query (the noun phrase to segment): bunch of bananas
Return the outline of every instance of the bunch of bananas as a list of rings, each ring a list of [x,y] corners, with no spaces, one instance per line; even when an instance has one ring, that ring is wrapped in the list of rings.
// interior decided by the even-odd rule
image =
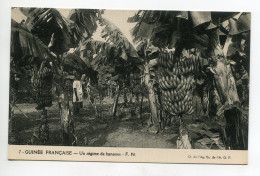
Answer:
[[[158,65],[159,67],[168,68],[170,70],[174,67],[175,63],[179,60],[175,59],[174,54],[174,52],[160,52],[159,54],[158,61]]]
[[[158,63],[159,68],[158,71],[158,82],[161,89],[163,109],[172,115],[188,114],[192,114],[194,110],[192,105],[193,95],[193,88],[194,80],[193,73],[201,67],[201,63],[200,58],[192,54],[188,57],[174,58],[174,52],[162,52],[159,54]]]
[[[43,61],[38,71],[37,67],[34,67],[33,71],[32,84],[32,90],[33,96],[37,104],[37,105],[36,109],[39,110],[45,108],[43,107],[48,107],[52,106],[53,95],[52,92],[52,87],[53,71],[49,63],[45,61]]]
[[[179,59],[175,58],[174,56],[174,52],[161,52],[159,53],[158,62],[158,66],[171,71],[176,75],[183,75],[190,74],[194,73],[194,71],[202,68],[203,63],[203,59],[200,57],[194,54],[190,54],[189,56],[185,56]]]
[[[182,75],[179,79],[176,75],[169,77],[167,74],[166,76],[162,76],[161,75],[162,79],[159,78],[159,84],[161,88],[162,96],[162,101],[164,109],[172,115],[183,114],[189,114],[193,113],[192,102],[193,96],[192,85],[194,82],[193,78],[190,76],[186,77]]]

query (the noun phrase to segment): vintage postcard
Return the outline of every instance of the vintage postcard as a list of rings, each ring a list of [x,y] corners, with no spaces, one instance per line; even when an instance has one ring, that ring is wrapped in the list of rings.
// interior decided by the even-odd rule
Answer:
[[[14,7],[11,10],[10,81],[9,119],[9,144],[8,159],[13,160],[57,160],[80,161],[137,162],[173,163],[248,164],[248,138],[249,100],[250,30],[251,16],[250,12],[185,11],[145,10],[70,9],[48,8]]]

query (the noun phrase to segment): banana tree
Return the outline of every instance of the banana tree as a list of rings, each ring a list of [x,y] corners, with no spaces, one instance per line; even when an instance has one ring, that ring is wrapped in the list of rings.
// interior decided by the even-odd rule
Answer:
[[[228,62],[223,49],[229,47],[226,43],[223,48],[219,36],[224,34],[224,40],[228,44],[229,38],[225,36],[229,36],[232,35],[232,31],[241,32],[249,30],[248,20],[250,24],[250,18],[248,13],[228,12],[199,12],[177,11],[140,11],[133,17],[129,18],[129,22],[138,22],[133,30],[133,36],[135,37],[135,41],[138,42],[144,39],[149,39],[153,45],[163,49],[174,48],[174,53],[173,58],[179,59],[184,49],[198,48],[200,52],[200,57],[206,58],[211,64],[209,69],[213,71],[216,88],[221,99],[222,104],[227,106],[226,111],[232,109],[239,101],[234,79]],[[222,23],[228,20],[231,27],[231,28],[226,35]],[[235,22],[242,18],[239,23]],[[185,146],[191,146],[189,143]],[[230,23],[231,20],[234,23]]]
[[[135,64],[141,61],[134,47],[117,27],[112,23],[106,19],[101,18],[99,22],[103,28],[101,33],[101,37],[104,38],[105,42],[95,41],[91,40],[83,42],[84,48],[82,53],[81,51],[81,57],[91,56],[89,52],[90,50],[92,51],[92,57],[94,53],[94,56],[90,63],[95,71],[102,65],[113,65],[117,78],[112,81],[117,83],[116,95],[114,101],[112,112],[114,119],[116,116],[118,99],[122,90],[126,93],[125,88],[127,78],[129,78],[131,72],[137,68]]]
[[[159,48],[152,45],[150,41],[146,39],[141,39],[143,40],[139,42],[137,46],[137,50],[140,57],[143,58],[142,67],[140,67],[140,71],[141,71],[143,75],[142,78],[142,82],[143,82],[148,93],[148,99],[151,112],[151,118],[150,120],[151,124],[148,129],[148,133],[155,134],[159,132],[159,130],[163,128],[162,124],[162,120],[161,101],[160,94],[158,90],[158,84],[155,79],[156,79],[156,70],[157,60]]]
[[[64,145],[75,145],[76,139],[75,141],[74,128],[72,114],[70,108],[68,94],[69,87],[68,87],[66,79],[66,70],[64,70],[64,59],[65,53],[71,48],[75,48],[78,44],[81,38],[81,32],[79,28],[87,24],[78,23],[78,21],[74,22],[63,17],[58,10],[51,8],[21,8],[21,10],[27,17],[25,25],[31,33],[37,36],[44,44],[48,46],[49,50],[53,52],[56,57],[52,60],[54,68],[54,79],[57,84],[57,91],[59,99],[59,105],[61,120],[61,127]],[[93,27],[92,32],[94,32],[96,28],[96,23],[97,17],[91,21]],[[89,14],[83,13],[86,16],[90,15],[89,18],[93,16],[98,16],[97,12]],[[76,9],[72,14],[77,12],[79,12]],[[88,26],[84,27],[88,29]],[[91,35],[90,31],[88,35]],[[83,21],[86,20],[84,17]]]
[[[10,102],[13,102],[10,105],[11,110],[10,113],[10,120],[12,120],[13,110],[13,106],[16,106],[15,103],[18,99],[19,94],[14,94],[17,96],[11,96],[12,92],[17,92],[16,88],[13,85],[15,81],[13,78],[13,70],[20,72],[24,82],[29,83],[32,72],[34,66],[41,70],[40,67],[41,63],[51,61],[54,57],[48,47],[36,36],[31,33],[23,23],[19,24],[12,19],[11,28],[11,53],[10,53],[12,60],[10,67],[11,67],[11,73],[10,77],[11,81],[10,86],[11,84],[10,90],[16,90],[16,91],[10,91],[10,96],[13,98],[10,98]],[[39,108],[41,103],[42,115],[42,120],[39,129],[39,138],[43,144],[47,142],[48,138],[48,134],[47,111],[45,110],[45,106],[48,106],[44,100],[39,100],[39,97],[32,89],[27,92],[33,92],[32,96],[37,102]],[[33,87],[25,85],[28,89]],[[51,86],[52,80],[48,80],[50,83]],[[46,88],[51,91],[51,87]]]
[[[102,37],[105,38],[106,42],[114,44],[115,46],[121,50],[121,55],[120,53],[122,59],[127,60],[133,63],[134,62],[139,62],[139,57],[134,47],[123,34],[114,24],[109,21],[105,19],[104,18],[101,22],[101,26],[105,26],[103,30],[102,31]],[[127,101],[126,90],[125,88],[123,89],[124,95],[124,103],[126,107]],[[120,90],[122,86],[119,86],[118,92]],[[127,76],[129,77],[130,75],[128,74]]]
[[[158,105],[157,97],[153,86],[154,82],[152,74],[150,74],[152,71],[152,67],[153,67],[150,61],[152,59],[148,59],[154,52],[155,51],[150,51],[151,48],[148,49],[149,45],[147,42],[144,42],[137,47],[140,49],[135,49],[131,43],[125,38],[120,30],[111,23],[108,21],[104,19],[101,23],[101,24],[106,26],[102,32],[103,32],[103,38],[107,38],[107,42],[109,42],[113,43],[117,46],[121,47],[126,52],[129,57],[129,60],[134,60],[135,64],[138,68],[138,72],[142,71],[143,75],[143,81],[149,93],[148,97],[151,111],[151,120],[155,125],[150,127],[149,130],[153,133],[157,133],[159,130],[159,120],[158,116],[160,115],[157,105]],[[143,47],[145,47],[145,50],[142,50]]]
[[[117,109],[118,105],[118,100],[121,92],[124,88],[126,84],[128,79],[128,75],[136,68],[134,63],[139,59],[135,58],[130,58],[130,54],[125,51],[124,46],[115,44],[111,42],[106,41],[104,42],[90,39],[83,42],[78,48],[76,52],[80,51],[79,54],[86,63],[94,70],[98,72],[97,79],[98,77],[98,87],[107,89],[110,84],[116,87],[116,94],[111,112],[114,118],[116,118]],[[128,42],[126,38],[125,40]]]

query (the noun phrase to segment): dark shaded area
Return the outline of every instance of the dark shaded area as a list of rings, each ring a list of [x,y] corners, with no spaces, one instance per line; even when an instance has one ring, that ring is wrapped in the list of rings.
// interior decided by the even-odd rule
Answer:
[[[178,138],[179,119],[173,117],[169,120],[164,130],[155,135],[152,135],[147,132],[148,127],[151,123],[149,119],[149,109],[148,102],[144,101],[143,117],[139,118],[134,114],[126,114],[120,109],[118,113],[117,119],[113,119],[111,113],[110,115],[111,104],[98,104],[97,107],[99,115],[95,117],[95,112],[90,105],[85,105],[78,116],[74,117],[74,123],[77,146],[102,147],[117,147],[170,148],[176,148],[176,142]],[[188,130],[192,145],[194,149],[228,149],[228,145],[237,144],[237,140],[240,142],[247,141],[247,134],[246,114],[242,114],[241,127],[236,127],[229,122],[238,116],[230,116],[235,112],[226,113],[226,120],[230,126],[226,126],[222,118],[220,119],[210,119],[202,116],[203,111],[202,110],[201,104],[197,104],[197,109],[193,115],[185,116],[183,118]],[[9,134],[9,144],[22,145],[43,145],[38,139],[38,131],[41,120],[41,113],[35,112],[26,113],[28,118],[21,114],[15,114],[14,121],[13,132]],[[55,103],[52,108],[48,111],[49,133],[49,139],[44,145],[54,146],[62,146],[62,136],[60,124],[59,114],[55,107]],[[233,132],[230,136],[235,135],[236,141],[228,141],[231,143],[224,143],[222,139],[224,133]],[[246,136],[246,138],[236,137],[237,132]],[[196,100],[199,100],[199,97],[195,96],[194,101],[194,106],[196,106]],[[124,108],[123,102],[119,104],[119,109]],[[34,104],[28,104],[28,108],[32,108]],[[235,149],[244,149],[238,147]]]
[[[229,147],[235,150],[247,150],[248,148],[248,120],[247,115],[242,113],[241,111],[236,108],[233,108],[228,110],[224,113],[226,124],[224,130],[224,132],[223,137],[227,147]]]

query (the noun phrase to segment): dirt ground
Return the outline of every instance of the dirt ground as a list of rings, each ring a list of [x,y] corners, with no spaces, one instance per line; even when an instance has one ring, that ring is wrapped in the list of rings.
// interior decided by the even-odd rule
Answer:
[[[113,100],[107,98],[100,104],[96,104],[99,111],[99,116],[95,116],[94,110],[92,108],[87,102],[84,102],[84,107],[80,110],[80,115],[74,118],[74,127],[78,146],[105,147],[124,147],[157,148],[176,148],[176,141],[178,138],[178,119],[172,119],[171,123],[162,131],[157,134],[149,134],[147,130],[148,130],[150,115],[147,101],[144,102],[144,111],[142,119],[136,116],[132,116],[128,118],[122,118],[112,119],[112,116],[110,112]],[[15,110],[14,124],[13,126],[14,132],[9,135],[9,144],[25,145],[29,144],[38,145],[42,144],[37,139],[38,130],[40,122],[40,113],[35,108],[36,104],[22,103],[24,104],[18,104]],[[213,120],[206,119],[200,116],[200,112],[196,112],[192,117],[185,117],[185,122],[187,126],[192,143],[194,149],[225,149],[220,136],[220,128],[219,124]],[[58,110],[58,105],[54,102],[52,107],[48,108],[49,128],[50,137],[46,145],[53,145],[57,146],[61,145],[61,141],[60,120]],[[122,97],[118,103],[122,103]],[[25,117],[22,113],[23,112],[28,117]]]

